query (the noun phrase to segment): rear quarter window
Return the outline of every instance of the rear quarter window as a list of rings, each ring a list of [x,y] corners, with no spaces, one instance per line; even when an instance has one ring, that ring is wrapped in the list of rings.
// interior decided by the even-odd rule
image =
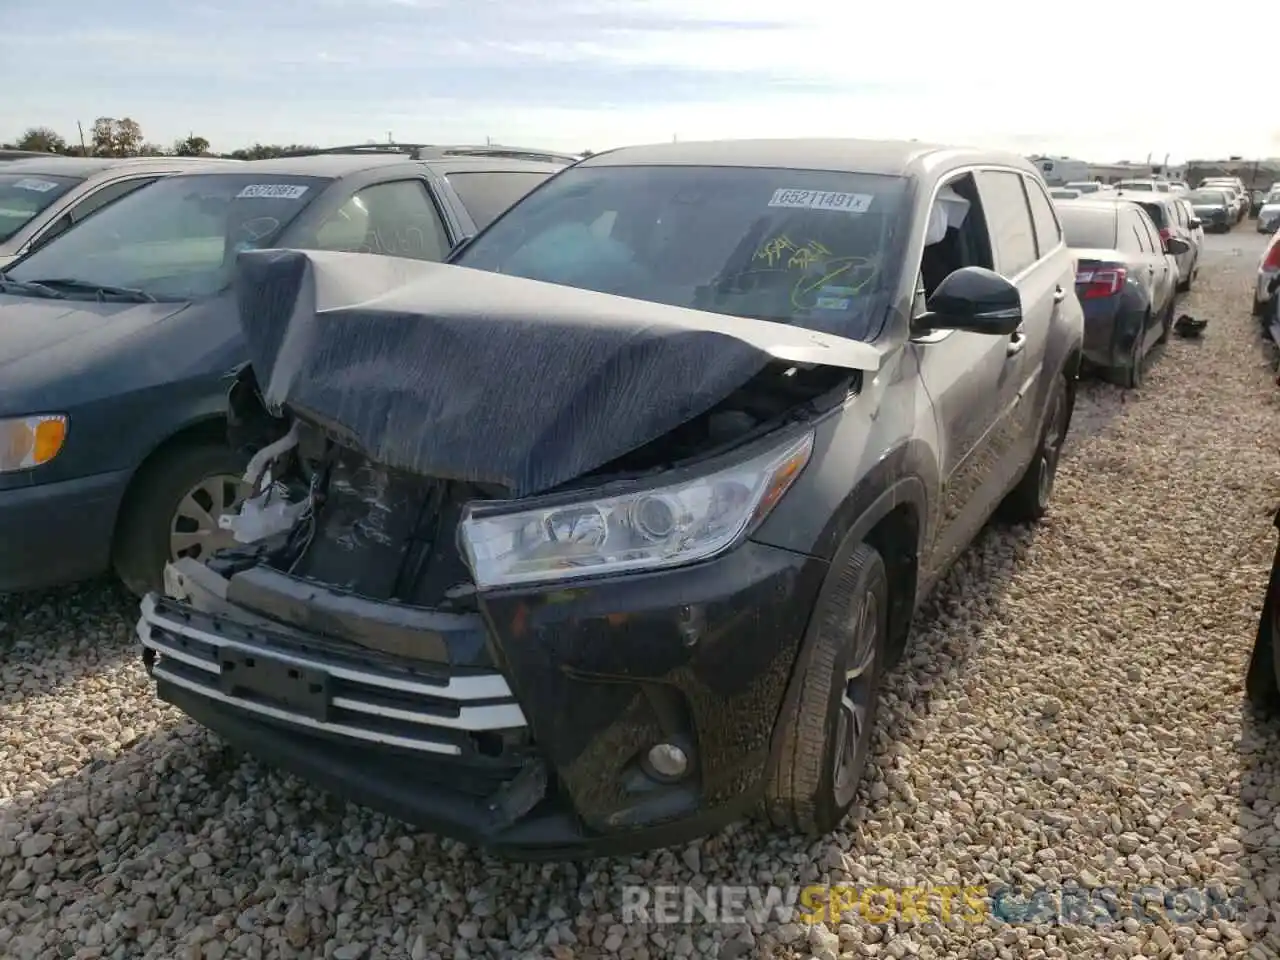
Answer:
[[[470,171],[450,173],[445,177],[457,193],[478,228],[483,229],[510,207],[550,177],[551,173],[522,171],[518,172]]]
[[[1158,229],[1162,229],[1169,225],[1164,204],[1154,203],[1141,203],[1140,206],[1145,210],[1152,221]]]

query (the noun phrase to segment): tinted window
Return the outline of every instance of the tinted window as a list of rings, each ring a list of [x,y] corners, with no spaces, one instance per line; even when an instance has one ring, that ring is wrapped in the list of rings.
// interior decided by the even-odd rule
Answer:
[[[1162,251],[1163,245],[1157,229],[1150,218],[1136,213],[1134,215],[1140,223],[1141,232],[1144,232],[1147,240],[1146,248],[1149,252],[1157,253]]]
[[[1128,181],[1124,181],[1117,185],[1119,189],[1127,191],[1153,191],[1153,184],[1149,183]]]
[[[1155,202],[1144,202],[1139,205],[1147,212],[1147,214],[1158,229],[1164,229],[1168,224],[1165,209],[1163,204]]]
[[[978,174],[980,194],[995,251],[998,271],[1007,277],[1015,276],[1036,261],[1037,254],[1031,217],[1023,187],[1023,177],[1018,173],[985,171]]]
[[[1068,189],[1076,190],[1082,193],[1091,193],[1096,192],[1100,189],[1101,185],[1095,182],[1073,182],[1065,185]]]
[[[1027,177],[1025,186],[1030,205],[1039,255],[1044,256],[1063,238],[1052,204],[1041,186],[1035,181]]]
[[[37,215],[82,181],[78,178],[37,174],[7,174],[0,174],[0,242],[9,239]]]
[[[1064,208],[1058,210],[1067,245],[1079,249],[1113,249],[1116,243],[1116,212],[1110,209]]]
[[[313,240],[302,239],[298,245],[323,250],[354,252],[436,261],[442,260],[451,248],[448,238],[424,183],[418,179],[371,185],[355,193],[317,229]]]
[[[903,213],[906,181],[899,177],[818,171],[682,166],[584,166],[569,168],[515,206],[464,250],[456,261],[459,265],[677,306],[785,322],[861,338],[876,334],[882,321],[884,296],[897,285],[901,234],[910,229],[910,218]]]
[[[14,279],[71,278],[99,284],[139,288],[160,300],[189,300],[211,295],[228,286],[238,250],[269,247],[285,227],[310,203],[329,181],[315,178],[256,173],[167,176],[117,200],[23,259],[8,271]]]
[[[448,174],[447,179],[457,193],[479,229],[483,229],[503,212],[547,179],[551,174],[524,172],[456,172]]]
[[[1152,238],[1143,218],[1130,211],[1126,211],[1125,218],[1128,227],[1140,251],[1149,254],[1154,252]]]
[[[1171,209],[1177,224],[1183,227],[1187,226],[1187,219],[1180,203],[1175,200],[1171,205]]]

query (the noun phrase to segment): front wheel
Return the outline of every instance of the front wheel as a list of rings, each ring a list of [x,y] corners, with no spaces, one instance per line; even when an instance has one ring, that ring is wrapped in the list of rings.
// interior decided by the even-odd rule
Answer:
[[[792,710],[779,719],[777,753],[766,772],[765,809],[774,825],[803,833],[826,834],[839,827],[853,802],[866,764],[878,701],[880,680],[887,654],[888,581],[884,561],[874,548],[862,542],[842,568],[832,591],[821,599],[813,617],[818,626],[811,659],[804,671],[799,699]]]
[[[113,566],[126,587],[137,595],[163,588],[163,571],[166,563],[184,556],[206,562],[213,552],[234,543],[231,533],[218,527],[218,518],[237,509],[243,497],[242,475],[247,461],[224,444],[194,443],[166,450],[141,469],[132,483],[118,521],[113,554]]]
[[[1246,693],[1251,703],[1260,710],[1274,712],[1280,709],[1280,683],[1278,683],[1275,663],[1274,638],[1280,626],[1280,621],[1273,597],[1277,577],[1274,572],[1260,619],[1254,647],[1246,676]]]
[[[1057,375],[1052,386],[1046,418],[1034,457],[1020,481],[1000,505],[1001,518],[1010,523],[1034,523],[1043,518],[1048,511],[1062,449],[1065,443],[1071,415],[1071,397],[1065,375]]]
[[[1166,343],[1169,339],[1174,321],[1175,304],[1172,298],[1161,316],[1161,333],[1156,343],[1161,345]]]

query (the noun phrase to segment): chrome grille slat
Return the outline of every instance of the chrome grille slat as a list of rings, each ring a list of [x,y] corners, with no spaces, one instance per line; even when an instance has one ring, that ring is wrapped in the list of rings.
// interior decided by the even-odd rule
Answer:
[[[158,610],[154,595],[145,597],[136,631],[141,644],[158,655],[152,671],[157,679],[210,700],[304,728],[433,754],[462,755],[457,734],[518,730],[528,723],[503,675],[496,673],[451,677],[439,683],[410,680],[373,669],[363,670],[333,662],[324,656],[282,649],[268,640],[260,643],[222,634]],[[229,694],[221,684],[223,654],[233,652],[324,674],[337,684],[328,703],[343,716],[318,719],[269,698]],[[405,695],[427,699],[419,710]]]

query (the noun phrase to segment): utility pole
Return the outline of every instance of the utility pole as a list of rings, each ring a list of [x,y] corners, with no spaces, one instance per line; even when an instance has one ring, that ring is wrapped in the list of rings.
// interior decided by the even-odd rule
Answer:
[[[80,121],[77,120],[77,126],[79,133],[79,137],[81,149],[81,156],[87,156],[87,152],[83,127]]]

